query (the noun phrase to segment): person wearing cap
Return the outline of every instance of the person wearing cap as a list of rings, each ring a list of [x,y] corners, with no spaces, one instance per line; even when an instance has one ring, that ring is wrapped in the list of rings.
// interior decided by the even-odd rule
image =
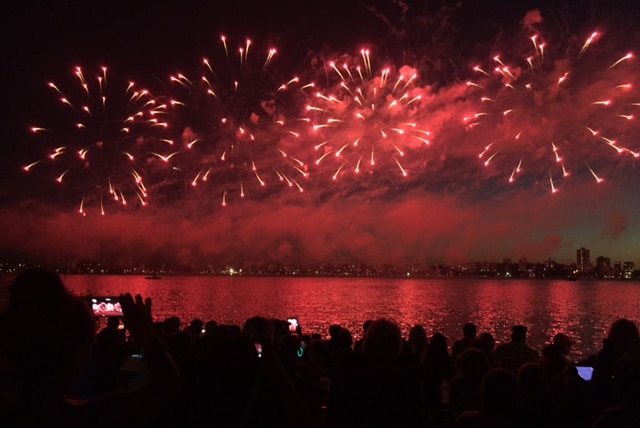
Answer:
[[[552,338],[551,343],[545,346],[542,351],[541,363],[547,372],[548,376],[550,380],[557,376],[562,374],[567,365],[572,363],[569,355],[574,342],[569,336],[563,333],[558,333]]]

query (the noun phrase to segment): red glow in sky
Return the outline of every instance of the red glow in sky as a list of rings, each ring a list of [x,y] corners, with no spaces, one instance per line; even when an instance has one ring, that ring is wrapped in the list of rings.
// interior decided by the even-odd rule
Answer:
[[[22,60],[33,49],[40,53],[27,75],[9,74],[15,119],[6,130],[6,156],[3,160],[0,255],[68,263],[80,260],[107,260],[125,264],[163,262],[184,265],[256,265],[276,262],[303,265],[330,263],[424,264],[511,259],[574,261],[575,248],[584,246],[613,259],[636,261],[640,207],[632,191],[638,184],[638,60],[629,50],[638,43],[621,10],[597,20],[571,15],[571,36],[559,31],[547,17],[548,10],[506,9],[495,31],[470,29],[465,22],[486,17],[503,2],[486,3],[484,12],[462,2],[459,10],[439,10],[452,16],[436,44],[418,23],[435,11],[401,10],[389,3],[360,11],[350,4],[333,26],[292,4],[271,23],[224,11],[231,19],[214,22],[214,12],[198,5],[175,26],[195,28],[191,38],[179,31],[155,40],[139,27],[126,43],[102,27],[75,38],[83,30],[80,17],[94,13],[88,7],[67,18],[69,24],[47,43],[28,36],[10,49],[11,56]],[[81,58],[50,58],[55,46],[75,44]],[[160,7],[148,17],[158,25],[172,12]],[[117,5],[105,13],[105,27],[117,14]],[[137,56],[130,51],[147,43],[146,52]],[[310,21],[304,28],[296,22],[301,15]],[[43,15],[34,22],[49,23]]]

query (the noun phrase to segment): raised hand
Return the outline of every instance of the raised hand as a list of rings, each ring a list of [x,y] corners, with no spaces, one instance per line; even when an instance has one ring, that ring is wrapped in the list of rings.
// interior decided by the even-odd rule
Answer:
[[[121,306],[122,306],[125,327],[129,330],[136,343],[143,348],[150,346],[158,342],[159,340],[153,329],[153,322],[151,312],[151,298],[143,299],[141,295],[136,295],[134,299],[130,293],[126,293],[119,296]]]

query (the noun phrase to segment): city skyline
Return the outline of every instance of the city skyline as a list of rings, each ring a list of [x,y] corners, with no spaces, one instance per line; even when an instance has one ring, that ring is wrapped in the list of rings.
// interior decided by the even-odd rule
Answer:
[[[590,262],[590,249],[582,247],[576,250],[576,261],[566,264],[560,263],[551,259],[532,261],[523,257],[514,261],[509,257],[505,257],[501,261],[470,261],[453,265],[421,263],[398,265],[383,264],[379,265],[361,264],[307,265],[289,265],[281,263],[271,263],[264,265],[252,265],[240,262],[223,265],[217,264],[213,261],[200,265],[180,265],[164,264],[156,265],[144,263],[137,265],[120,265],[88,260],[79,260],[66,264],[37,263],[20,261],[0,261],[0,273],[13,274],[32,267],[43,268],[67,274],[95,274],[156,275],[160,274],[177,275],[185,274],[208,275],[228,275],[269,276],[274,275],[297,276],[327,276],[336,277],[347,276],[412,278],[431,277],[478,277],[512,279],[522,278],[549,279],[590,279],[625,280],[640,279],[640,271],[632,260],[618,261],[602,255],[597,257],[595,263]]]
[[[76,8],[65,2],[33,9],[30,4],[9,6],[4,16],[3,34],[9,57],[2,82],[11,106],[2,134],[3,150],[0,178],[0,257],[66,264],[89,259],[118,264],[196,264],[208,261],[261,265],[416,264],[453,265],[474,260],[501,260],[508,257],[575,263],[577,248],[590,248],[592,255],[638,263],[640,202],[633,192],[638,182],[638,62],[632,50],[640,38],[633,24],[639,9],[618,1],[600,5],[585,2],[475,2],[407,3],[406,10],[389,1],[331,3],[340,13],[330,13],[328,8],[285,1],[272,5],[226,5],[222,8],[196,1],[179,6],[162,6],[143,1],[127,10],[125,2],[114,2],[99,11],[88,5]],[[132,88],[149,88],[149,95],[135,95]]]

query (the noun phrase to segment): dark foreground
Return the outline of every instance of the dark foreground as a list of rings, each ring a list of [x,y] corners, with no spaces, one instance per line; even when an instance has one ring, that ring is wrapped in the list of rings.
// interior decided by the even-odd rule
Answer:
[[[511,341],[496,347],[493,337],[470,323],[461,327],[460,339],[450,344],[439,332],[427,337],[423,326],[415,326],[405,338],[395,321],[387,319],[370,320],[356,333],[335,324],[326,335],[307,335],[288,321],[253,317],[240,326],[193,320],[185,326],[175,317],[153,322],[151,301],[125,294],[119,297],[124,317],[112,317],[96,331],[96,320],[86,301],[70,294],[56,274],[33,269],[18,276],[12,284],[9,306],[0,319],[0,410],[6,426],[271,427],[640,427],[640,336],[635,322],[624,319],[614,322],[598,354],[579,364],[594,368],[589,381],[571,357],[571,338],[561,334],[542,349],[531,349],[526,343],[526,326],[514,326]]]

